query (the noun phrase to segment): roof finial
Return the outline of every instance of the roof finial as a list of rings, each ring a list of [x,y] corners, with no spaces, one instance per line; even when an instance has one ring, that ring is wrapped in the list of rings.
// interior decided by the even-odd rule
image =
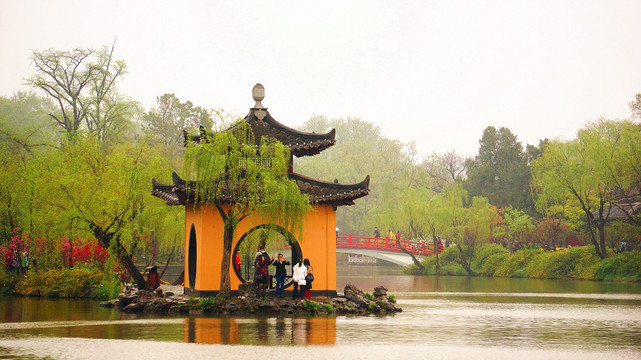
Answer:
[[[256,103],[254,107],[256,109],[264,109],[264,108],[261,102],[264,98],[265,94],[265,90],[264,86],[259,83],[258,83],[253,87],[252,92],[253,99],[257,102]]]

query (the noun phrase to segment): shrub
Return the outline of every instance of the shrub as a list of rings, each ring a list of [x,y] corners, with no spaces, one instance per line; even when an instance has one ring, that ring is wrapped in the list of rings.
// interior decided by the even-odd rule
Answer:
[[[461,265],[457,263],[450,263],[446,264],[442,264],[440,269],[439,272],[440,274],[451,275],[458,275],[463,276],[468,275],[467,273]]]
[[[199,300],[198,298],[190,297],[187,301],[187,306],[188,304],[189,308],[195,308],[199,306]]]
[[[81,267],[79,268],[71,268],[55,269],[44,271],[29,271],[16,285],[16,292],[23,295],[46,296],[65,298],[90,298],[93,289],[101,282],[102,274],[98,269],[91,267]]]
[[[625,252],[611,256],[605,259],[598,264],[595,269],[595,278],[602,280],[620,280],[641,281],[641,251],[634,251],[632,252]]]
[[[365,292],[363,293],[363,297],[364,297],[370,300],[374,300],[374,296],[371,293]]]
[[[380,311],[381,307],[376,303],[374,302],[370,302],[368,305],[368,311],[371,312],[376,312]]]
[[[333,313],[334,311],[334,307],[330,304],[325,304],[322,306],[324,306],[328,313]]]
[[[456,259],[458,255],[458,250],[456,246],[451,246],[449,247],[444,249],[444,250],[439,256],[439,261],[444,262],[442,263],[454,262]]]
[[[16,285],[19,279],[19,277],[13,274],[6,273],[4,270],[0,270],[0,295],[5,294],[9,294],[13,293]]]
[[[499,264],[493,276],[500,277],[522,277],[519,275],[524,273],[518,270],[523,269],[536,257],[539,256],[543,253],[536,249],[521,249],[512,254],[505,258],[503,262]]]
[[[394,303],[396,303],[396,298],[394,294],[389,294],[387,298],[389,302]]]
[[[316,313],[322,309],[322,305],[316,302],[306,299],[305,300],[303,304],[307,312],[312,313]]]
[[[103,280],[100,284],[93,289],[90,295],[92,299],[101,300],[108,300],[115,299],[118,295],[122,288],[121,283],[117,280],[107,281]]]
[[[473,262],[472,263],[472,267],[478,274],[493,277],[497,269],[505,260],[509,255],[509,251],[501,246],[493,245],[483,245],[476,250]]]
[[[201,309],[205,311],[209,311],[215,308],[216,304],[214,298],[210,297],[205,297],[207,298],[202,298],[198,301],[198,305]]]
[[[591,246],[586,246],[582,247],[577,247],[554,252],[548,252],[542,253],[538,256],[528,265],[527,270],[531,278],[546,278],[561,279],[565,278],[588,279],[595,279],[595,271],[600,261]]]

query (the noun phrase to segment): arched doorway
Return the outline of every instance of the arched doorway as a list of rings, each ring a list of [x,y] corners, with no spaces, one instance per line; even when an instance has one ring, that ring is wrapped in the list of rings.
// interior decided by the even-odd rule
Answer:
[[[195,288],[196,273],[197,267],[197,245],[196,232],[194,224],[192,223],[190,231],[188,247],[188,273],[189,285],[192,290]]]
[[[283,227],[272,224],[262,224],[252,228],[242,235],[236,245],[232,253],[232,260],[234,272],[238,279],[243,283],[254,279],[254,268],[253,259],[259,245],[263,243],[270,257],[277,258],[278,253],[283,253],[284,257],[292,264],[287,267],[287,275],[284,287],[287,288],[292,284],[291,277],[292,266],[304,257],[299,244],[291,232]],[[235,259],[238,254],[241,259],[241,264],[240,268],[235,265]],[[269,289],[273,285],[270,276]]]

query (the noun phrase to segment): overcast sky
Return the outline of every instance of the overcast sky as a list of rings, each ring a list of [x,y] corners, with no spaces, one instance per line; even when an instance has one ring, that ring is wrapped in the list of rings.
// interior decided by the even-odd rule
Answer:
[[[421,155],[454,150],[463,155],[476,155],[483,129],[490,125],[509,127],[523,143],[537,144],[542,138],[572,138],[580,127],[600,117],[625,118],[631,114],[627,105],[641,89],[641,1],[341,1],[335,2],[281,1],[54,1],[0,0],[0,95],[8,96],[25,88],[23,79],[34,72],[29,58],[32,50],[109,46],[116,37],[115,57],[126,61],[129,71],[119,89],[149,108],[158,96],[168,92],[207,108],[225,108],[244,116],[252,105],[251,88],[258,81],[266,87],[265,105],[277,120],[295,128],[315,114],[337,117],[355,116],[379,126],[384,135],[406,142],[415,141]]]

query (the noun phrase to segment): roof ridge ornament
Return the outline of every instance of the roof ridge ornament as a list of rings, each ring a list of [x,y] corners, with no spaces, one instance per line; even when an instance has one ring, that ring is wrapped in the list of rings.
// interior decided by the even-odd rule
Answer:
[[[260,120],[264,119],[266,115],[266,108],[262,105],[262,101],[265,96],[265,89],[263,85],[258,83],[252,88],[252,97],[256,102],[253,109],[257,110],[255,113],[257,118]]]

